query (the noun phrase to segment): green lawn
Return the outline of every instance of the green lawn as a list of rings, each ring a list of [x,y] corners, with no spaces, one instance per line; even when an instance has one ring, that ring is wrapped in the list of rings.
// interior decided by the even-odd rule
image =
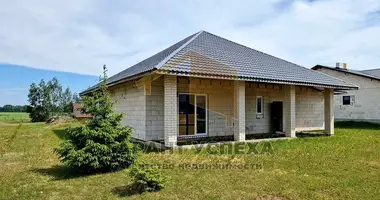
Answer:
[[[21,112],[0,112],[0,121],[13,122],[30,122],[29,113]]]
[[[81,176],[61,166],[57,157],[53,152],[63,135],[58,126],[52,127],[43,123],[31,124],[7,124],[3,123],[0,127],[0,199],[117,199],[121,198],[142,199],[253,199],[257,198],[270,199],[379,199],[380,195],[380,127],[371,125],[347,123],[336,129],[336,135],[332,137],[307,137],[290,140],[271,142],[274,149],[274,154],[225,155],[209,154],[205,153],[197,154],[193,150],[175,154],[149,153],[143,154],[141,158],[151,163],[162,164],[174,164],[174,169],[162,169],[162,172],[171,178],[166,188],[158,192],[141,194],[130,194],[128,188],[129,177],[122,171],[118,172],[85,176]],[[262,164],[263,168],[249,169],[190,169],[177,167],[184,163],[197,164],[201,163],[210,164],[214,163],[249,164]]]

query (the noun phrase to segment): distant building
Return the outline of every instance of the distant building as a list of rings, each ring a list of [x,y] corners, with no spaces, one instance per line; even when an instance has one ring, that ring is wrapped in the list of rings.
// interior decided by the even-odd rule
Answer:
[[[92,116],[91,114],[87,114],[82,112],[83,105],[78,103],[73,103],[73,114],[74,118],[91,118]]]
[[[312,69],[353,84],[360,88],[357,90],[348,90],[342,93],[334,95],[334,105],[335,121],[363,121],[367,122],[380,123],[380,106],[379,102],[380,96],[380,69],[362,70],[356,70],[348,69],[346,64],[342,63],[337,63],[336,67],[331,67],[319,65],[314,66]]]

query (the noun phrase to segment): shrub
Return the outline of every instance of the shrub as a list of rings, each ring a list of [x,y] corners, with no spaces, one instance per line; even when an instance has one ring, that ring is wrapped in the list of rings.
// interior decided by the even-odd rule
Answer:
[[[106,80],[107,78],[105,66],[104,69],[104,75],[101,79],[99,89],[90,95],[83,98],[84,108],[84,112],[92,114],[93,118],[88,121],[85,126],[65,129],[67,140],[63,141],[56,150],[61,159],[61,162],[69,166],[85,172],[110,171],[119,170],[130,166],[137,159],[138,153],[137,147],[131,141],[132,128],[124,126],[120,123],[124,115],[114,113],[113,106],[110,95],[107,89]]]
[[[157,191],[163,188],[166,181],[166,177],[163,176],[160,171],[159,171],[157,166],[150,166],[144,163],[135,163],[130,169],[129,174],[133,182],[134,189],[135,189],[140,192],[148,192]]]

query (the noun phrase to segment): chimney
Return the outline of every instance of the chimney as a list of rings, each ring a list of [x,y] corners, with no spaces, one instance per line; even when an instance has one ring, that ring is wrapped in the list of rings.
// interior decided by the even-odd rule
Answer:
[[[337,62],[336,64],[336,68],[341,69],[347,70],[347,63],[345,63]]]

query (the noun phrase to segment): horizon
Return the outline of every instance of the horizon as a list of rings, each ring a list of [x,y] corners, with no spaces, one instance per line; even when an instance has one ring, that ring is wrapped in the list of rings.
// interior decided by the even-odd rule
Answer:
[[[39,83],[42,78],[46,82],[56,77],[64,89],[69,87],[72,93],[77,93],[77,94],[87,88],[97,83],[100,77],[95,76],[79,74],[71,72],[64,72],[53,70],[39,69],[31,67],[11,64],[6,64],[2,63],[0,66],[0,105],[1,107],[8,104],[13,105],[28,105],[27,99],[29,88],[32,83]]]

